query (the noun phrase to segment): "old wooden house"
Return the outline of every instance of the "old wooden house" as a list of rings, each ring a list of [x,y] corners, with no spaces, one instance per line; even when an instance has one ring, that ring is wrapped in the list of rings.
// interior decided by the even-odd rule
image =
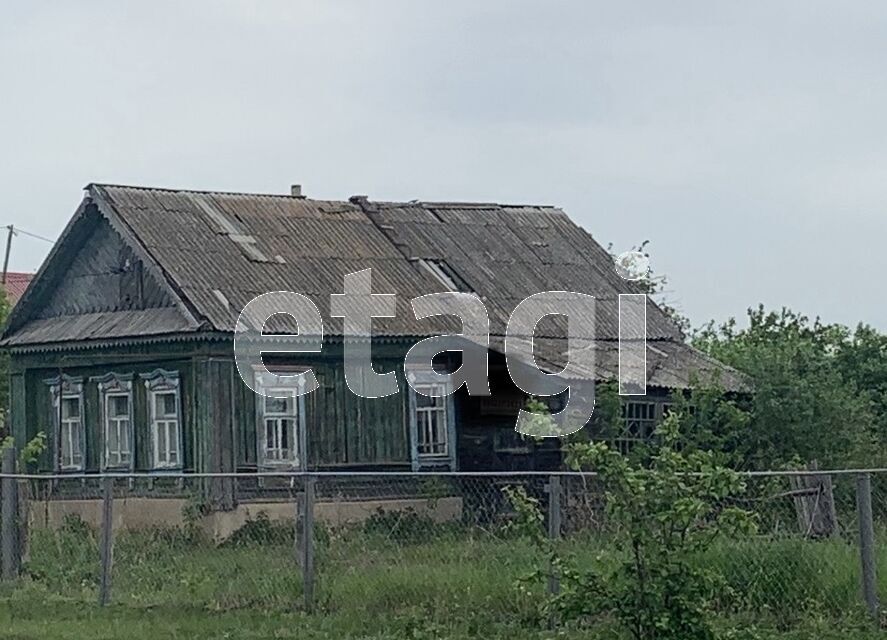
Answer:
[[[515,416],[527,397],[510,382],[501,353],[504,324],[515,305],[528,295],[553,289],[583,292],[597,297],[597,369],[601,379],[611,379],[617,372],[617,295],[639,291],[615,273],[611,255],[556,207],[473,203],[373,202],[362,196],[343,201],[312,200],[296,195],[258,195],[160,189],[92,184],[53,250],[11,316],[2,341],[11,354],[11,428],[19,444],[44,431],[51,443],[38,465],[45,471],[98,473],[104,470],[219,472],[284,469],[451,470],[548,469],[562,464],[557,438],[535,443],[514,433]],[[486,304],[491,320],[490,374],[492,397],[470,397],[462,390],[442,400],[416,396],[403,380],[403,356],[416,339],[435,333],[434,326],[415,318],[408,301],[418,295],[449,290],[476,292]],[[274,360],[282,370],[312,366],[321,388],[306,397],[276,400],[257,396],[239,378],[233,360],[233,330],[239,313],[254,296],[279,289],[308,294],[323,313],[327,336],[322,352]],[[374,320],[373,360],[376,371],[397,371],[402,393],[372,400],[351,394],[343,380],[341,319],[329,317],[329,294],[342,292],[343,275],[372,267],[374,292],[397,293],[397,317]],[[649,396],[627,398],[625,437],[642,437],[661,415],[670,392],[715,375],[727,389],[741,387],[739,375],[688,346],[675,324],[651,301],[647,310]]]

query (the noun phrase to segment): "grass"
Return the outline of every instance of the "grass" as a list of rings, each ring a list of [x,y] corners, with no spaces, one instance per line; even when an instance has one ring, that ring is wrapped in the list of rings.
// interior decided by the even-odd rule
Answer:
[[[99,573],[96,533],[73,519],[60,531],[34,531],[26,574],[17,586],[0,589],[0,639],[124,638],[130,640],[165,638],[510,638],[516,640],[559,637],[623,640],[610,621],[598,620],[584,627],[549,631],[540,616],[541,585],[516,586],[540,561],[529,543],[495,531],[418,521],[386,520],[382,516],[356,529],[317,532],[317,595],[315,612],[302,611],[302,586],[289,528],[258,519],[220,547],[176,529],[159,529],[119,535],[114,545],[113,605],[102,610],[96,604]],[[721,624],[738,640],[788,640],[815,639],[865,640],[884,637],[870,628],[860,607],[857,549],[841,540],[813,541],[785,538],[723,542],[698,561],[726,577],[717,601]],[[566,540],[563,548],[585,566],[615,561],[619,553],[599,537],[585,536]],[[880,574],[882,593],[887,594],[887,549],[881,549]]]

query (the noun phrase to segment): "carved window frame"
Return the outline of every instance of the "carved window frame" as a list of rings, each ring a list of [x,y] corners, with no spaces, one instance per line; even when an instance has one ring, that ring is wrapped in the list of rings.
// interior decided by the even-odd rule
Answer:
[[[122,374],[113,372],[100,377],[91,378],[91,381],[96,382],[98,387],[101,407],[102,425],[102,461],[101,468],[105,470],[134,469],[136,457],[134,401],[132,374]],[[128,412],[126,434],[128,445],[128,460],[117,460],[112,464],[110,460],[111,456],[109,431],[112,426],[112,420],[119,423],[121,419],[110,417],[110,400],[114,397],[126,397]],[[124,450],[119,448],[119,444],[122,438],[118,435],[118,449],[117,454],[120,458]]]
[[[149,373],[139,375],[144,382],[147,393],[148,412],[148,446],[150,469],[157,471],[180,470],[184,468],[184,438],[181,384],[179,372],[157,369]],[[175,413],[158,416],[156,409],[157,396],[174,393],[175,403]],[[158,432],[160,428],[164,429],[164,455],[160,455]],[[175,442],[175,461],[171,460],[173,450],[170,446],[171,442]],[[170,427],[173,423],[175,427],[174,438],[169,437]]]
[[[291,403],[290,412],[274,413],[268,414],[267,409],[268,398],[261,394],[256,393],[256,439],[257,463],[260,468],[302,468],[304,453],[307,447],[305,394],[301,393],[297,395],[295,389],[281,383],[278,376],[289,376],[307,371],[308,368],[300,366],[278,366],[272,368],[268,375],[259,370],[254,371],[256,388],[264,388],[274,395],[286,395]],[[292,425],[289,435],[289,455],[284,459],[268,458],[267,425],[268,418],[279,420],[291,419]],[[304,386],[304,378],[299,384]]]
[[[61,472],[81,472],[86,469],[87,455],[87,450],[85,420],[85,406],[83,390],[83,378],[64,375],[48,379],[44,381],[50,388],[52,409],[52,422],[54,429],[55,457],[54,468]],[[63,418],[61,406],[67,400],[77,400],[79,417],[76,433],[80,448],[79,463],[74,460],[72,445],[71,459],[69,463],[65,465],[64,454],[64,444],[65,436],[63,423],[72,424],[72,420]],[[73,446],[72,433],[68,433],[68,439]]]

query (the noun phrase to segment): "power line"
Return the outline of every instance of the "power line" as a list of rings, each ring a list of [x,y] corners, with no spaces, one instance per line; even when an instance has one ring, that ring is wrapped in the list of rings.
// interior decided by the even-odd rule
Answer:
[[[25,235],[31,237],[53,244],[57,241],[38,234],[24,230],[19,227],[12,225],[4,225],[8,228],[12,227],[15,233]]]
[[[7,283],[8,270],[13,238],[16,234],[20,234],[44,241],[54,245],[56,240],[18,228],[10,224],[5,227],[8,231],[6,243],[5,252],[3,260],[2,275],[0,275],[0,282],[4,287]]]

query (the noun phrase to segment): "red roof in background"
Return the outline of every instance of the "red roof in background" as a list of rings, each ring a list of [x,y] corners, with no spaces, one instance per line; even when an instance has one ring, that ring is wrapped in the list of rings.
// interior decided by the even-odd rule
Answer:
[[[5,289],[8,300],[11,306],[16,304],[24,293],[33,278],[35,274],[30,273],[12,272],[7,272],[6,277],[6,283],[1,285]]]

